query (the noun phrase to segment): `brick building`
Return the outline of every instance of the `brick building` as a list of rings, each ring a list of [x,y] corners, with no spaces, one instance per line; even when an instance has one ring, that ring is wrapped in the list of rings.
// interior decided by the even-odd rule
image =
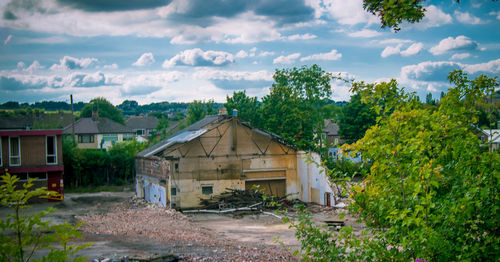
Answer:
[[[35,187],[45,187],[49,190],[58,192],[57,196],[51,198],[51,200],[63,200],[63,174],[64,172],[62,146],[62,130],[5,130],[0,130],[0,174],[7,172],[20,178],[20,182],[24,182],[31,178],[35,178]]]

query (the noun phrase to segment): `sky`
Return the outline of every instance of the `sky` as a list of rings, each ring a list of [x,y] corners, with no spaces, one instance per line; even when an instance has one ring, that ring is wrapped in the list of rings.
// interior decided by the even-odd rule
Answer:
[[[361,0],[173,0],[0,0],[0,104],[8,101],[31,102],[48,100],[69,102],[69,97],[72,93],[75,101],[87,102],[94,97],[104,97],[117,106],[125,100],[134,100],[141,104],[156,102],[186,102],[212,99],[218,102],[225,102],[227,96],[236,91],[246,90],[247,95],[261,97],[269,94],[275,70],[318,64],[323,70],[355,81],[378,82],[396,79],[401,86],[422,96],[430,92],[436,97],[451,86],[446,77],[453,69],[462,69],[472,77],[482,74],[498,76],[500,72],[500,1],[480,0],[472,1],[423,1],[427,14],[419,24],[402,24],[400,32],[381,28],[378,18],[363,10]],[[343,81],[332,81],[333,101],[350,100],[349,88]]]

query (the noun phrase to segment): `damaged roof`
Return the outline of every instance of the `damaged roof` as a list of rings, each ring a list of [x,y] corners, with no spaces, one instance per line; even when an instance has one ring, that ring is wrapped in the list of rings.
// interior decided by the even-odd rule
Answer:
[[[210,115],[198,121],[170,137],[166,138],[155,144],[138,153],[137,156],[145,157],[149,157],[175,144],[184,143],[188,142],[197,138],[207,132],[208,130],[206,127],[211,124],[226,119],[232,118],[231,116],[223,115]],[[284,139],[277,135],[260,129],[251,127],[248,123],[240,122],[241,124],[258,133],[267,136],[276,141],[287,146],[292,147],[285,142]]]

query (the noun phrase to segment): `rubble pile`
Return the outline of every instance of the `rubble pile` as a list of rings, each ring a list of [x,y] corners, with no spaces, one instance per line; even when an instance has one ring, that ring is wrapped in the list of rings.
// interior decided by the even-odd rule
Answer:
[[[238,208],[251,206],[263,202],[263,195],[260,191],[254,190],[243,190],[226,188],[227,191],[221,194],[214,196],[209,199],[200,199],[200,203],[204,209],[217,209]]]
[[[160,208],[147,204],[143,207],[138,206],[144,204],[137,200],[132,200],[117,206],[108,213],[75,217],[78,221],[86,223],[80,229],[88,234],[117,236],[123,239],[141,239],[145,238],[166,243],[176,255],[180,255],[185,261],[293,261],[298,260],[282,247],[259,244],[252,244],[230,240],[209,229],[199,227],[182,214],[172,209]]]

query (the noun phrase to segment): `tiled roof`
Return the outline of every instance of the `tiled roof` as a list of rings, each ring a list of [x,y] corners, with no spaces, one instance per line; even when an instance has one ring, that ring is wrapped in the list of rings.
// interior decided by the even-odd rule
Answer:
[[[131,129],[155,129],[158,124],[158,118],[152,116],[148,116],[140,117],[133,116],[126,121],[126,126],[130,128]]]
[[[329,136],[335,136],[339,135],[339,128],[338,124],[331,122],[331,120],[325,120],[325,124],[324,133],[325,133]]]
[[[92,120],[92,118],[82,118],[75,122],[75,134],[100,134],[121,133],[134,133],[131,129],[121,124],[109,119],[104,117],[100,117],[97,121]],[[67,134],[71,134],[73,126],[69,125],[64,128],[63,133]]]

